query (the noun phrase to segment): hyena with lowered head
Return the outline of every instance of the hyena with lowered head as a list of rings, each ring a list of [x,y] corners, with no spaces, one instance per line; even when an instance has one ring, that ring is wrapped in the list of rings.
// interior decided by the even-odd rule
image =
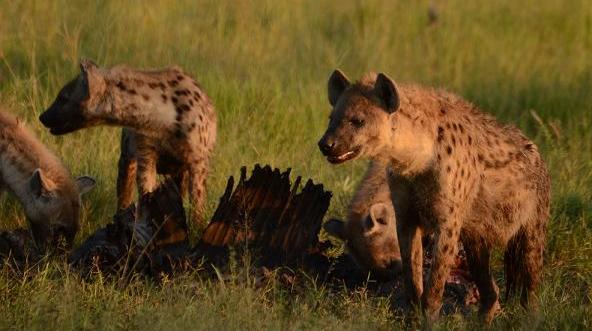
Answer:
[[[4,188],[11,192],[20,200],[28,220],[33,238],[37,246],[41,249],[45,249],[52,239],[58,239],[61,235],[66,242],[67,248],[71,247],[78,229],[81,203],[80,196],[88,191],[94,186],[95,182],[91,177],[83,176],[73,180],[70,173],[58,158],[46,147],[20,122],[10,114],[0,111],[0,194]]]
[[[133,183],[135,178],[140,195],[155,190],[157,183],[157,172],[169,175],[176,179],[179,188],[187,187],[193,207],[193,220],[199,222],[205,198],[205,183],[209,166],[209,160],[216,140],[216,115],[211,101],[196,81],[177,67],[155,71],[143,71],[121,66],[108,69],[99,67],[91,61],[82,59],[80,74],[62,88],[53,104],[40,117],[40,121],[56,136],[85,128],[100,125],[123,126],[117,188],[119,208],[127,208],[133,201]]]
[[[401,272],[401,259],[397,235],[395,213],[392,206],[391,196],[387,180],[386,165],[379,162],[371,161],[364,177],[350,203],[347,217],[345,222],[337,219],[331,219],[324,224],[324,229],[331,235],[344,241],[348,252],[359,267],[366,271],[370,271],[382,278],[393,277]]]
[[[397,230],[407,291],[412,302],[420,304],[431,320],[436,319],[440,310],[445,282],[460,239],[465,249],[470,269],[480,292],[480,314],[486,324],[491,321],[499,309],[498,290],[490,272],[490,254],[494,245],[505,247],[505,257],[507,294],[521,289],[521,303],[535,304],[535,290],[540,281],[547,223],[549,214],[550,180],[546,167],[535,144],[514,127],[502,125],[460,97],[444,91],[409,85],[398,86],[384,74],[369,74],[352,84],[341,71],[335,70],[328,82],[329,100],[333,108],[328,129],[319,142],[320,149],[330,162],[338,163],[364,156],[388,164],[388,180],[397,221]],[[434,259],[424,291],[423,285],[421,236],[423,232],[435,234]]]

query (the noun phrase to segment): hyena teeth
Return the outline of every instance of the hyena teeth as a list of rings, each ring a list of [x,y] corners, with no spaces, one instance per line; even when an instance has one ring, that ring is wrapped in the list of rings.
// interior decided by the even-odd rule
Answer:
[[[343,160],[354,154],[354,151],[349,151],[351,152],[348,152],[337,157],[337,159],[342,160]]]

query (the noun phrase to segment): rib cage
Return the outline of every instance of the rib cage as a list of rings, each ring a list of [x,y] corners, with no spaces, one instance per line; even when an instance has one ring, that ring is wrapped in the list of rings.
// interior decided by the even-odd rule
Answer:
[[[323,218],[329,206],[332,194],[324,190],[323,185],[313,183],[309,179],[299,193],[302,178],[298,176],[293,184],[289,180],[290,169],[282,173],[277,169],[272,170],[270,166],[263,167],[256,165],[250,178],[246,180],[246,168],[242,168],[238,184],[234,188],[234,178],[230,176],[223,196],[197,247],[203,256],[217,254],[222,249],[241,244],[247,244],[259,253],[262,264],[268,266],[298,264],[307,253],[318,245],[318,236]]]

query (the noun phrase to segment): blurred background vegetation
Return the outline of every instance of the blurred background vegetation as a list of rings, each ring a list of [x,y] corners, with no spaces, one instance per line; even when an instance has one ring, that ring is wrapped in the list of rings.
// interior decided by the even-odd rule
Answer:
[[[542,311],[532,317],[521,311],[515,302],[509,302],[494,328],[592,329],[592,189],[592,4],[589,0],[407,1],[368,0],[326,1],[303,0],[287,1],[187,1],[92,1],[88,0],[20,1],[0,0],[0,99],[3,108],[27,120],[29,126],[63,158],[74,174],[90,174],[98,179],[98,187],[88,196],[79,240],[107,222],[115,210],[115,187],[120,129],[108,127],[95,128],[56,138],[44,130],[36,118],[52,101],[63,84],[78,73],[78,60],[85,56],[106,67],[122,63],[141,68],[157,68],[177,64],[198,79],[213,100],[219,116],[218,142],[208,182],[208,220],[230,174],[236,176],[241,165],[270,164],[322,183],[335,194],[328,216],[342,217],[366,164],[360,161],[333,167],[322,158],[315,144],[326,127],[329,111],[325,82],[334,68],[340,67],[353,79],[368,71],[383,71],[399,82],[417,82],[454,91],[505,122],[515,124],[537,142],[551,170],[553,187],[553,213],[548,235],[545,283],[541,291]],[[160,287],[141,282],[123,291],[108,283],[80,281],[60,264],[47,266],[47,272],[19,284],[0,274],[0,328],[114,329],[212,328],[305,328],[346,329],[403,327],[400,318],[391,314],[386,298],[369,298],[363,293],[331,294],[311,283],[310,291],[294,299],[273,286],[264,292],[242,282],[234,286],[211,284],[186,277]],[[20,206],[9,196],[0,199],[0,223],[3,230],[26,225]],[[470,328],[475,325],[453,316],[444,320],[441,328]],[[503,284],[499,262],[495,273]]]

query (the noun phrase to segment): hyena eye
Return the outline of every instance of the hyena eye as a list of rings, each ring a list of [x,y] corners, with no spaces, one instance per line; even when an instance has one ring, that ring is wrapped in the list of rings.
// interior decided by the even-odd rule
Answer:
[[[360,128],[363,127],[365,123],[363,119],[355,118],[351,118],[349,121],[349,122],[352,126],[356,128]]]

